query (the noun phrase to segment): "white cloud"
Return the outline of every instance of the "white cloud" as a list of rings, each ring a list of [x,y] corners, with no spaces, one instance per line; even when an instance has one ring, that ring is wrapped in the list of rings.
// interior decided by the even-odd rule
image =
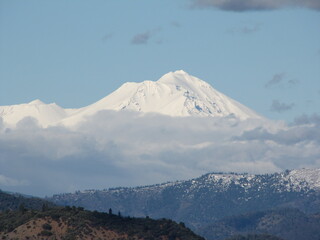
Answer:
[[[29,181],[27,186],[7,186],[6,190],[17,191],[30,194],[41,195],[72,191],[80,189],[97,188],[101,189],[110,187],[143,185],[164,182],[170,180],[188,179],[212,171],[226,171],[260,173],[265,172],[272,172],[288,168],[313,167],[319,167],[320,152],[319,148],[320,136],[318,121],[318,116],[309,117],[305,116],[300,118],[290,127],[281,122],[276,122],[251,120],[239,122],[233,118],[175,118],[150,114],[142,115],[130,112],[101,111],[86,122],[72,130],[61,127],[40,128],[31,120],[25,120],[15,129],[0,131],[0,168],[5,177],[14,179],[18,176]]]

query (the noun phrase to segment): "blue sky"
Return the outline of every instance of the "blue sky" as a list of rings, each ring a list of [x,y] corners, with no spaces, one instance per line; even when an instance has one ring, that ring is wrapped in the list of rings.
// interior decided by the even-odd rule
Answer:
[[[229,5],[219,5],[218,0],[163,0],[159,1],[141,0],[88,1],[80,0],[61,1],[31,0],[26,1],[0,0],[0,82],[1,86],[0,105],[10,105],[28,102],[38,98],[47,103],[55,102],[62,107],[81,107],[92,103],[109,94],[126,81],[156,80],[169,71],[181,69],[208,82],[215,88],[269,118],[290,121],[303,114],[319,114],[320,94],[320,8],[317,0],[295,1],[296,6],[292,6],[291,0],[275,1],[260,1],[259,6],[242,4],[235,0],[231,0]]]

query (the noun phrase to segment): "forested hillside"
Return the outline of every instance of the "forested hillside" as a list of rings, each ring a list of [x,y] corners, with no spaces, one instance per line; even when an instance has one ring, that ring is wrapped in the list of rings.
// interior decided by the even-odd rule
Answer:
[[[179,224],[167,219],[154,220],[147,217],[143,218],[121,217],[120,213],[116,215],[111,212],[107,213],[103,213],[87,211],[82,208],[70,207],[55,207],[40,211],[21,208],[17,211],[7,211],[0,214],[0,239],[80,239],[92,239],[123,240],[127,239],[144,240],[204,240],[204,238],[197,236],[182,223]]]
[[[49,206],[54,206],[54,204],[48,201],[46,201],[40,198],[31,197],[27,197],[16,193],[14,194],[7,193],[0,190],[0,213],[1,211],[10,210],[14,210],[19,209],[20,206],[24,206],[25,208],[32,209],[41,209],[46,206],[51,207]]]

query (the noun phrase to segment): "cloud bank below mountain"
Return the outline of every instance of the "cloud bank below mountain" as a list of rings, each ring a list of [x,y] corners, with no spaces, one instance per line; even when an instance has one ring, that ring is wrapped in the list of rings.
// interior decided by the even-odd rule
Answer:
[[[272,122],[265,120],[253,120],[239,121],[231,117],[219,118],[200,118],[194,117],[176,118],[154,114],[143,115],[133,112],[101,111],[90,118],[84,123],[71,130],[60,126],[44,128],[39,127],[34,119],[26,118],[19,122],[15,129],[6,128],[0,120],[0,173],[12,182],[25,184],[5,184],[9,181],[0,181],[1,189],[26,193],[40,196],[83,189],[101,189],[111,187],[144,185],[168,181],[192,178],[211,171],[226,171],[260,173],[273,172],[289,168],[314,167],[320,167],[319,130],[320,117],[316,115],[311,117],[306,116],[299,118],[295,124],[288,126],[281,122]]]

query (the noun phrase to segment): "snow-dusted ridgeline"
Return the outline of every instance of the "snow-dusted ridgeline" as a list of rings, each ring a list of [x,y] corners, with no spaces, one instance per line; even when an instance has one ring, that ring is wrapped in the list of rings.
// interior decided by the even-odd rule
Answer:
[[[240,214],[255,211],[260,211],[277,208],[297,208],[303,211],[310,212],[319,212],[320,182],[320,168],[316,169],[302,169],[270,174],[248,174],[226,173],[209,173],[194,179],[183,181],[172,182],[154,185],[129,188],[124,187],[101,190],[87,190],[55,195],[49,199],[58,204],[81,206],[93,210],[106,211],[111,207],[131,216],[144,216],[148,215],[151,217],[160,218],[164,217],[185,222],[194,227],[201,226],[222,217]]]
[[[202,188],[214,188],[222,192],[227,190],[232,184],[246,190],[257,187],[259,189],[266,187],[271,188],[275,191],[281,192],[285,191],[289,192],[310,191],[320,191],[320,168],[316,168],[314,169],[302,169],[288,170],[280,173],[268,174],[255,174],[223,173],[209,173],[198,178],[185,181],[170,182],[166,183],[148,186],[131,188],[134,191],[139,192],[149,190],[161,191],[166,188],[175,186],[186,185],[190,186],[185,190],[188,193],[193,191],[198,191]],[[121,191],[121,187],[116,189],[109,189],[104,191]],[[95,190],[87,190],[83,192],[91,192]]]

